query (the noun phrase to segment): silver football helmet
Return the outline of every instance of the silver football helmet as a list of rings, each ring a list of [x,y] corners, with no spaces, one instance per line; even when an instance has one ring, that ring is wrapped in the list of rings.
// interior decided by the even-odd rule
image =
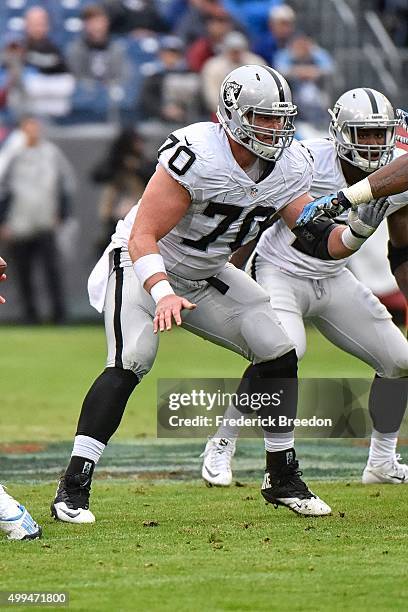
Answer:
[[[297,113],[297,108],[292,102],[291,92],[287,81],[275,70],[267,66],[249,65],[244,65],[230,72],[221,84],[217,114],[218,119],[229,135],[237,142],[248,149],[257,156],[268,161],[277,161],[282,154],[284,149],[292,143],[295,131],[293,120]],[[281,122],[281,127],[277,128],[264,127],[256,123],[261,115],[279,118]]]
[[[331,136],[334,140],[338,156],[353,165],[358,167],[364,171],[370,173],[391,161],[396,142],[396,128],[400,122],[396,117],[391,102],[381,93],[371,88],[356,88],[346,92],[338,99],[333,108],[328,111],[331,117],[329,131]],[[377,128],[385,130],[384,144],[359,144],[358,139],[358,134],[357,130],[362,128],[369,129]]]

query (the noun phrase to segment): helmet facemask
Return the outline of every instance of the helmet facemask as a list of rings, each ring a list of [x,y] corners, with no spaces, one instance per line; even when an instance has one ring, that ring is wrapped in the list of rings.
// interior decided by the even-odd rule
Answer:
[[[295,127],[293,121],[297,113],[297,107],[290,103],[276,103],[274,109],[269,109],[258,107],[245,107],[237,111],[241,116],[241,127],[236,130],[235,136],[239,136],[241,144],[263,159],[277,161],[282,154],[284,149],[290,146],[293,140],[295,132]],[[281,123],[281,127],[266,127],[261,119],[265,118],[274,118]]]

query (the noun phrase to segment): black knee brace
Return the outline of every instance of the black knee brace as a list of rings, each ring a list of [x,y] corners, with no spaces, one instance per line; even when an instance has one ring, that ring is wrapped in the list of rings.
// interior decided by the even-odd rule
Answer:
[[[408,394],[408,378],[390,379],[385,379],[380,377],[376,374],[370,390],[369,403],[369,412],[375,429],[381,433],[393,433],[399,430],[406,410]]]
[[[88,392],[84,400],[78,424],[76,435],[83,435],[91,437],[105,444],[106,444],[118,427],[122,418],[128,399],[139,381],[137,376],[133,372],[115,367],[107,369],[97,378]]]

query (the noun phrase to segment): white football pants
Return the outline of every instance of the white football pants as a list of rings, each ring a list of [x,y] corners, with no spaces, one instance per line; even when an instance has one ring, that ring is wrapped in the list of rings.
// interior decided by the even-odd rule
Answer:
[[[310,321],[329,340],[338,347],[362,360],[374,368],[380,377],[395,378],[408,376],[408,341],[392,321],[391,315],[369,288],[359,282],[349,270],[345,269],[338,275],[319,280],[291,275],[278,269],[257,254],[254,265],[256,281],[270,294],[271,304],[296,348],[299,361],[306,351],[306,337],[304,321]]]

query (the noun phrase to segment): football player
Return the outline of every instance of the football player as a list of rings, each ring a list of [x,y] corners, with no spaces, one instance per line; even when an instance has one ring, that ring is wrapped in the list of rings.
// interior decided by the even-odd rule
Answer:
[[[313,198],[308,194],[312,176],[312,160],[306,148],[293,141],[296,110],[286,80],[272,68],[250,65],[237,68],[228,75],[221,86],[218,112],[219,124],[207,122],[190,125],[171,134],[158,152],[158,166],[138,205],[118,224],[111,243],[91,274],[88,286],[91,304],[99,311],[104,310],[108,352],[106,369],[93,384],[83,403],[70,462],[60,482],[51,509],[55,519],[75,523],[94,522],[95,518],[89,507],[90,486],[94,468],[109,440],[119,425],[129,396],[152,367],[158,347],[158,332],[170,330],[174,323],[246,357],[250,363],[244,374],[237,396],[245,389],[255,393],[268,381],[286,379],[281,413],[291,417],[296,413],[297,391],[291,382],[297,378],[297,357],[292,343],[271,307],[268,294],[246,274],[228,262],[231,251],[255,237],[261,221],[278,213],[291,228],[304,207]],[[287,506],[299,514],[322,515],[330,514],[330,507],[310,491],[302,479],[293,445],[293,430],[277,431],[272,427],[265,431],[266,470],[262,494],[268,502]],[[337,225],[328,242],[322,233],[321,241],[335,258],[351,253],[341,238],[348,229]]]
[[[298,359],[302,358],[306,349],[305,320],[312,322],[332,343],[369,364],[376,372],[369,399],[369,408],[374,427],[367,463],[361,481],[366,484],[375,483],[408,484],[408,466],[400,462],[396,450],[398,433],[407,403],[408,349],[407,340],[393,323],[388,312],[375,296],[346,269],[347,259],[333,259],[328,252],[317,254],[313,240],[304,240],[319,229],[330,233],[336,227],[330,218],[323,216],[292,231],[280,220],[262,234],[250,267],[252,277],[270,294],[272,306],[296,347]],[[330,138],[318,138],[302,142],[314,159],[314,174],[310,192],[314,197],[340,190],[344,193],[346,188],[403,153],[395,147],[397,120],[390,102],[384,95],[372,89],[360,88],[343,93],[331,111]],[[381,214],[373,224],[373,213],[385,206],[390,234],[390,255],[392,268],[397,273],[399,260],[395,258],[395,249],[408,247],[408,192],[389,198],[388,205],[379,200],[377,204],[359,208],[361,227],[352,222],[353,232],[346,244],[354,251],[367,239],[366,224],[371,228],[381,219]],[[220,432],[207,443],[202,470],[203,478],[212,484],[228,486],[232,481],[231,462],[238,430],[230,428],[229,437],[220,439]],[[384,379],[403,379],[394,387],[384,384]],[[407,283],[400,282],[401,289],[408,299]],[[353,219],[358,212],[350,211],[349,218]],[[347,214],[337,221],[347,220]],[[405,266],[405,282],[408,275]]]
[[[0,483],[0,529],[8,534],[8,539],[15,540],[29,540],[41,537],[41,528],[33,519],[25,507],[20,504],[5,491],[4,487]],[[0,275],[0,282],[6,280],[6,274]],[[0,304],[5,304],[5,298],[0,295]]]
[[[317,217],[322,211],[333,217],[347,209],[358,206],[379,198],[398,194],[408,190],[408,155],[406,154],[395,159],[389,164],[382,167],[353,185],[346,188],[335,194],[321,196],[306,206],[297,220],[296,225],[300,227]],[[396,114],[404,128],[408,131],[408,113],[398,108]],[[399,135],[397,139],[407,146],[408,137]]]
[[[344,210],[364,204],[372,199],[395,195],[408,190],[408,155],[404,154],[353,185],[334,194],[322,196],[305,207],[295,224],[301,228],[323,212],[332,217]],[[403,209],[393,214],[388,221],[390,232],[389,251],[388,255],[391,267],[400,288],[407,298],[408,290],[408,209]],[[400,118],[404,127],[408,130],[408,113],[399,109]],[[396,136],[406,145],[408,141],[406,137]]]

